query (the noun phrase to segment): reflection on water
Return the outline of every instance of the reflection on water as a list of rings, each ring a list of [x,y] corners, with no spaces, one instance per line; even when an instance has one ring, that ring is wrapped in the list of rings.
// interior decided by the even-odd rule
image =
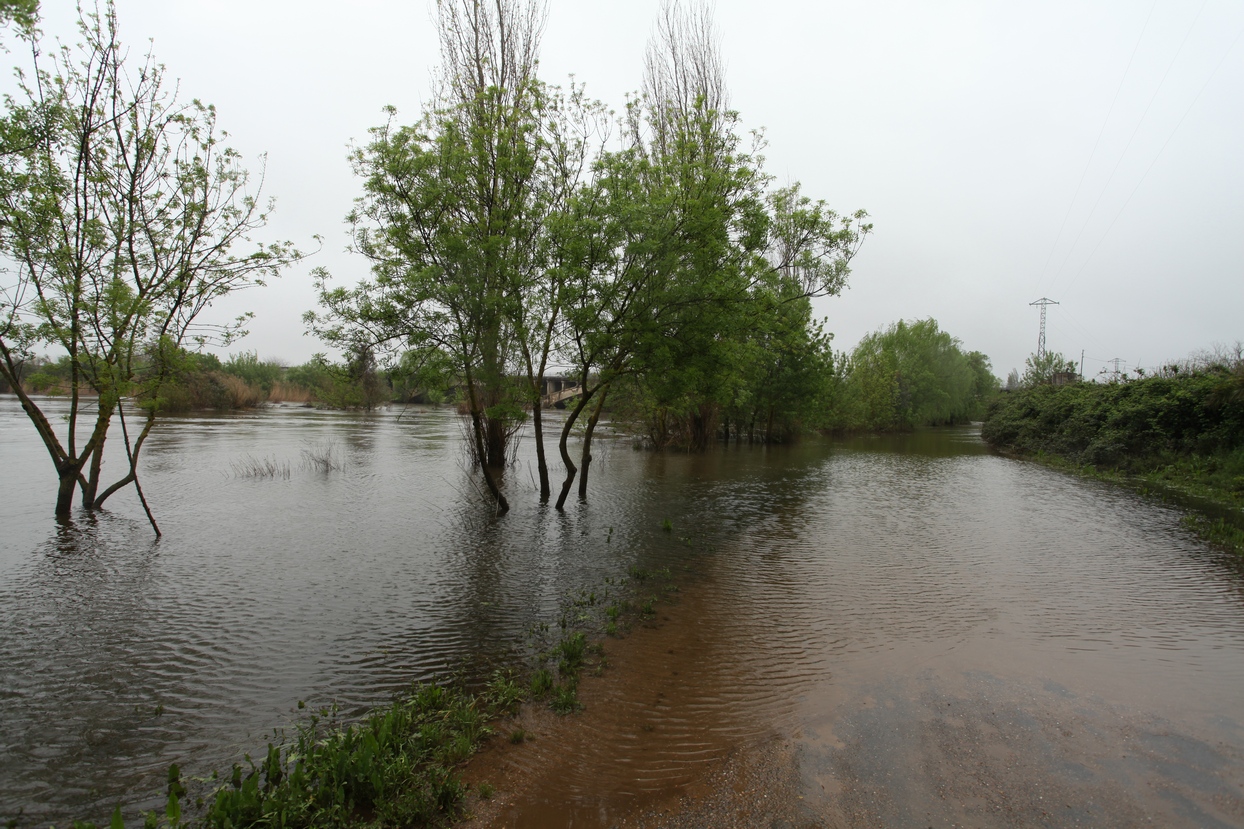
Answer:
[[[562,596],[639,566],[690,566],[695,572],[674,641],[634,661],[652,687],[613,686],[612,723],[593,739],[619,774],[606,785],[590,761],[567,770],[557,783],[572,814],[609,815],[619,799],[681,785],[688,769],[772,728],[799,728],[877,678],[928,668],[993,671],[1059,682],[1066,687],[1199,720],[1232,711],[1244,673],[1240,568],[1184,533],[1174,512],[1115,489],[992,456],[970,429],[681,455],[633,452],[625,440],[602,440],[593,465],[591,501],[559,514],[535,503],[534,461],[524,453],[506,476],[514,510],[499,520],[466,468],[457,416],[440,408],[357,414],[274,408],[238,416],[171,418],[154,433],[144,456],[144,485],[166,537],[155,543],[130,492],[116,498],[110,512],[59,526],[49,518],[54,482],[49,463],[13,398],[0,398],[0,447],[7,471],[0,488],[6,524],[0,550],[0,816],[24,807],[28,824],[105,815],[117,801],[153,808],[171,761],[200,774],[254,750],[294,716],[296,704],[337,702],[349,713],[384,701],[406,684],[505,658],[534,623],[554,618]],[[334,445],[346,468],[325,474],[299,465],[303,448]],[[289,479],[244,477],[234,468],[247,457],[290,462]]]

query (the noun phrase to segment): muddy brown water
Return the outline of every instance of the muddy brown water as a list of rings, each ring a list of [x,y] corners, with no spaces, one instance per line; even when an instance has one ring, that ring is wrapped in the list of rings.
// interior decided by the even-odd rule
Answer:
[[[20,826],[103,818],[118,801],[132,811],[157,806],[168,762],[198,774],[226,766],[296,719],[299,699],[356,712],[383,702],[410,682],[512,660],[532,626],[556,617],[565,596],[640,567],[670,567],[680,574],[678,601],[660,605],[661,624],[608,644],[610,669],[584,684],[585,712],[569,719],[531,712],[530,742],[487,753],[471,774],[494,781],[498,796],[479,811],[505,826],[753,825],[931,826],[1244,825],[1244,577],[1238,560],[1212,550],[1182,529],[1177,511],[1127,491],[991,455],[971,428],[684,456],[634,452],[625,438],[601,441],[589,502],[560,515],[537,506],[526,453],[506,475],[515,511],[498,521],[465,468],[457,416],[438,408],[351,415],[279,408],[237,417],[193,416],[170,421],[151,441],[145,484],[167,536],[153,543],[135,502],[121,500],[105,515],[60,527],[50,520],[51,467],[13,398],[0,398],[0,512],[0,817],[22,812]],[[324,474],[299,465],[302,452],[332,448],[345,468]],[[262,479],[243,474],[248,458],[289,461],[290,476]]]

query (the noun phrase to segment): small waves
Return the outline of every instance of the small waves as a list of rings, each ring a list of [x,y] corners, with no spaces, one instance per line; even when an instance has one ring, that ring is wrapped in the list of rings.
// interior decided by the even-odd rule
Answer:
[[[1126,694],[1130,686],[1207,711],[1220,710],[1244,680],[1244,593],[1238,568],[1185,533],[1174,512],[1116,489],[992,456],[969,431],[684,455],[632,452],[626,439],[603,442],[589,482],[590,500],[560,514],[537,502],[530,456],[505,472],[514,510],[499,522],[464,462],[456,415],[439,408],[365,415],[276,408],[238,417],[193,416],[169,420],[154,433],[144,456],[144,485],[166,535],[156,543],[131,492],[116,495],[109,512],[58,526],[47,517],[48,461],[15,431],[30,428],[0,399],[0,445],[19,476],[4,479],[0,502],[12,506],[9,534],[0,543],[0,810],[43,823],[104,816],[119,799],[140,809],[156,806],[169,762],[203,775],[256,751],[298,716],[299,706],[337,706],[348,715],[385,702],[411,683],[511,658],[534,625],[556,620],[567,596],[620,579],[633,568],[686,572],[682,601],[662,611],[670,623],[629,639],[591,703],[592,731],[531,756],[550,763],[561,753],[582,758],[562,779],[591,815],[613,794],[669,790],[738,744],[802,722],[801,697],[930,664],[1033,672],[1055,682]],[[235,468],[245,456],[289,464],[289,477],[250,476]],[[340,458],[329,471],[299,465],[308,446]]]

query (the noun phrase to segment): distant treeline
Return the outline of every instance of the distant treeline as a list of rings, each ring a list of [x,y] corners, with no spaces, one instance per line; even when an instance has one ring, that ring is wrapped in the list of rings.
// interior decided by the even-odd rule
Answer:
[[[690,399],[680,407],[656,405],[655,399],[677,399],[677,391],[666,387],[685,380],[686,372],[653,373],[620,380],[609,410],[611,416],[659,448],[703,448],[703,433],[728,442],[786,442],[813,431],[904,431],[918,426],[957,423],[982,418],[988,400],[1000,387],[985,354],[964,351],[961,342],[940,328],[935,320],[901,321],[866,336],[851,353],[832,350],[831,337],[812,323],[784,327],[781,336],[751,336],[721,358],[712,384],[688,390]],[[736,360],[731,371],[720,369],[727,356]]]
[[[686,396],[703,396],[692,406],[689,399],[682,409],[656,403],[655,396],[676,400],[679,389],[653,389],[657,373],[620,381],[607,409],[609,417],[659,448],[693,448],[713,436],[722,441],[783,442],[814,431],[893,431],[979,419],[999,385],[984,354],[967,351],[932,319],[896,323],[866,336],[852,352],[834,352],[828,334],[806,320],[784,328],[781,337],[753,337],[740,343],[733,361],[721,360],[710,387],[683,389]],[[392,366],[382,366],[364,349],[334,363],[321,355],[296,367],[261,358],[254,352],[240,352],[222,360],[209,353],[182,352],[172,379],[162,385],[159,411],[246,409],[266,403],[294,403],[331,408],[367,408],[392,402],[461,403],[462,385],[448,356],[410,351]],[[69,389],[70,360],[37,358],[27,364],[22,385],[31,394],[63,394]],[[686,374],[668,372],[670,383],[686,382]]]
[[[275,360],[261,360],[255,352],[233,354],[223,361],[213,354],[181,351],[170,378],[161,384],[156,409],[163,412],[246,409],[266,403],[293,403],[332,408],[368,408],[392,401],[414,401],[438,403],[454,399],[450,380],[434,366],[402,363],[387,369],[379,368],[369,353],[356,353],[337,363],[320,356],[300,365],[287,366]],[[28,393],[55,395],[70,393],[72,364],[66,355],[55,361],[41,356],[27,362],[22,373],[22,386]],[[0,393],[12,390],[0,382]]]
[[[981,434],[994,447],[1028,454],[1052,456],[1077,466],[1143,476],[1157,483],[1169,484],[1237,506],[1244,504],[1244,361],[1239,354],[1218,354],[1167,366],[1155,375],[1109,383],[1074,383],[1066,385],[1036,385],[998,396],[990,406]]]

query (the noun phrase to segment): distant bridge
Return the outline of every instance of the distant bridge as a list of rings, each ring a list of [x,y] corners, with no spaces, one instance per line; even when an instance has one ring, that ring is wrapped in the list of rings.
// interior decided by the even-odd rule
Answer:
[[[555,376],[544,378],[544,393],[541,399],[542,406],[564,408],[565,401],[578,396],[582,394],[582,386],[567,378]]]

